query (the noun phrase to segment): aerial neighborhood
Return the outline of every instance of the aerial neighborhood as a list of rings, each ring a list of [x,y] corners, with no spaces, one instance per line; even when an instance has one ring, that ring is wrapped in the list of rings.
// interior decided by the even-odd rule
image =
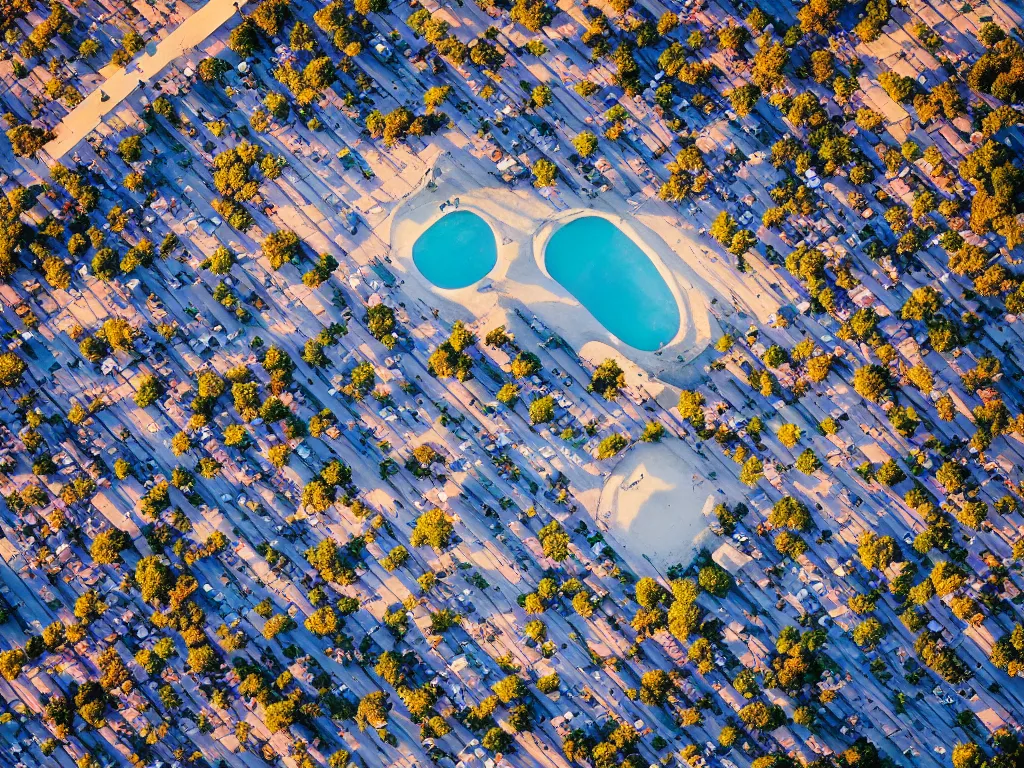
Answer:
[[[1024,8],[1008,0],[290,0],[0,0],[0,767],[32,768],[1022,768],[1024,749]]]

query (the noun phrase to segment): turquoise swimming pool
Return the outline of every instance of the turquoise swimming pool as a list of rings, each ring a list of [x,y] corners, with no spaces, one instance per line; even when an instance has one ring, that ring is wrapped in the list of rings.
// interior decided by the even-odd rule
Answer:
[[[444,215],[419,236],[413,247],[412,256],[415,267],[434,285],[443,289],[457,289],[469,286],[485,277],[494,267],[497,261],[497,246],[494,234],[487,222],[476,214],[468,211],[456,211]]]
[[[635,242],[608,220],[598,216],[586,216],[574,220],[555,231],[545,249],[544,258],[547,272],[568,291],[611,333],[624,343],[641,351],[655,351],[673,339],[679,330],[680,316],[678,305],[670,289],[654,264]]]

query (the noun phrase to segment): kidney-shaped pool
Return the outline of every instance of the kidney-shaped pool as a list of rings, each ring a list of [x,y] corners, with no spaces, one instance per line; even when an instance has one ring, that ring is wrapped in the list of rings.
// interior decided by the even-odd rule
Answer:
[[[672,340],[680,328],[680,315],[678,305],[669,287],[655,265],[636,243],[611,222],[601,217],[586,216],[573,220],[556,230],[546,245],[544,259],[547,272],[582,304],[606,329],[624,343],[641,351],[655,351]]]
[[[482,279],[494,268],[497,260],[497,248],[495,236],[487,222],[476,214],[468,211],[456,211],[443,216],[422,233],[413,245],[412,256],[415,266],[432,284],[443,289],[455,289],[464,288]]]

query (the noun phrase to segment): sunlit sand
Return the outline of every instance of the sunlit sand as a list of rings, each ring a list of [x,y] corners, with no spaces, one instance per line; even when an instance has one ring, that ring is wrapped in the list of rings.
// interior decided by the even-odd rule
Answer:
[[[709,521],[704,512],[714,504],[714,488],[685,460],[663,444],[639,444],[631,449],[608,478],[601,496],[598,509],[598,522],[635,557],[643,557],[662,573],[673,564],[688,564],[699,549],[699,543],[694,543],[706,529]]]

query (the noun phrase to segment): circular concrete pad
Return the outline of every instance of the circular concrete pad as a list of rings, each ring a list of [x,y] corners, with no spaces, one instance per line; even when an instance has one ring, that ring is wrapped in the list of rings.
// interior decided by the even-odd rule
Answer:
[[[715,501],[714,488],[685,460],[664,444],[639,443],[628,452],[609,477],[602,491],[598,507],[598,521],[634,558],[645,558],[662,573],[673,564],[688,565],[700,549],[696,541],[707,528],[709,513]]]

